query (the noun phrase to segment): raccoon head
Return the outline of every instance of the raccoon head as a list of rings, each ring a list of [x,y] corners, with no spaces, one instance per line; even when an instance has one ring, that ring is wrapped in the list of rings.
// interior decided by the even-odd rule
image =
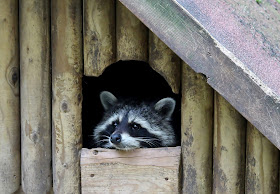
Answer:
[[[146,147],[175,146],[175,136],[173,128],[170,123],[171,117],[175,107],[175,101],[171,98],[163,98],[154,104],[144,103],[137,103],[131,100],[129,101],[122,101],[117,99],[111,92],[103,91],[100,95],[101,103],[105,111],[102,121],[97,126],[94,130],[94,139],[97,146],[107,148],[115,148],[121,150],[129,150],[137,148]]]

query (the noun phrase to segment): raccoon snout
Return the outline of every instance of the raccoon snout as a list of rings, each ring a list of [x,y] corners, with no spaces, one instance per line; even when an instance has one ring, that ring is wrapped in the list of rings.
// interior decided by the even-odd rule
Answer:
[[[110,138],[111,142],[115,144],[116,144],[120,143],[122,138],[121,135],[122,134],[117,133],[116,134],[112,134]]]

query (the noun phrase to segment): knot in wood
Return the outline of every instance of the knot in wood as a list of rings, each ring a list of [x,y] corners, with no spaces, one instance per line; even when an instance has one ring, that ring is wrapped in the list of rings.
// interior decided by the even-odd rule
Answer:
[[[68,106],[68,105],[67,101],[62,101],[61,106],[61,110],[65,113],[69,111]]]
[[[79,93],[77,97],[78,102],[79,104],[82,100],[82,94]]]
[[[63,167],[67,169],[68,167],[67,163],[63,163]]]
[[[8,81],[11,87],[12,86],[14,88],[16,87],[19,80],[19,75],[18,68],[16,67],[12,67],[9,72],[8,75]]]
[[[34,143],[40,142],[39,141],[39,136],[37,132],[32,132],[30,137],[33,142]]]

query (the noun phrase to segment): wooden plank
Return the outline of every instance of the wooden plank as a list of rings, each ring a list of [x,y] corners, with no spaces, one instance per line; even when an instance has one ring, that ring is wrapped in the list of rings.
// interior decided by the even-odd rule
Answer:
[[[245,154],[246,146],[245,148],[246,134],[246,121],[225,99],[217,93],[215,93],[214,128],[213,171],[213,193],[244,193],[245,187]]]
[[[160,1],[146,0],[141,1],[119,0],[126,6],[170,48],[183,60],[193,68],[196,72],[203,73],[208,78],[207,81],[211,86],[223,96],[245,117],[256,127],[275,145],[280,149],[280,130],[277,129],[280,124],[280,110],[279,106],[280,96],[275,94],[272,89],[262,82],[262,78],[258,77],[248,66],[237,58],[222,45],[209,33],[209,29],[205,29],[198,23],[199,15],[203,14],[201,10],[194,6],[192,10],[197,12],[196,18],[189,13],[190,9],[182,7],[174,0],[164,0]],[[279,69],[279,65],[274,60],[272,69]],[[279,76],[273,76],[275,81],[279,81]],[[242,29],[247,26],[244,25],[239,28],[234,28],[234,30]],[[252,27],[248,26],[250,34],[252,36],[255,34],[250,31]],[[213,10],[208,10],[208,13],[216,14]],[[262,66],[265,68],[271,67],[270,64]],[[239,22],[238,17],[231,17]],[[194,1],[183,1],[186,3],[191,3]],[[254,58],[253,56],[251,59],[254,64]],[[234,12],[226,11],[226,13],[232,13]],[[250,37],[252,41],[255,37]],[[237,31],[231,31],[232,34]],[[247,48],[256,48],[248,46]],[[228,36],[220,36],[223,38]],[[205,1],[205,4],[209,3]],[[217,6],[218,4],[212,4]],[[261,14],[264,12],[258,12]]]
[[[278,176],[279,170],[279,150],[253,126],[252,124],[248,123],[247,130],[247,149],[246,158],[247,156],[246,165],[246,193],[251,194],[262,194],[260,193],[270,194],[279,193],[279,174]]]
[[[117,0],[116,5],[116,32],[117,56],[117,60],[133,60],[148,61],[148,30],[144,24],[138,19],[125,7]]]
[[[81,160],[82,193],[138,193],[142,192],[149,193],[179,193],[179,170],[181,147],[169,147],[167,148],[160,148],[138,149],[130,152],[99,148],[93,149],[82,149]]]
[[[111,64],[115,62],[115,46],[116,48],[115,41],[115,0],[84,0],[84,18],[83,16],[84,30],[84,74],[87,76],[97,76],[101,75],[105,68]]]
[[[213,112],[214,108],[213,89],[207,84],[204,76],[196,73],[184,62],[182,65],[182,91],[181,114],[181,138],[182,156],[183,178],[182,193],[212,193],[212,154],[213,126]]]
[[[260,4],[255,1],[240,0],[238,1],[214,0],[210,3],[206,1],[195,0],[191,1],[180,0],[176,0],[179,5],[189,13],[192,17],[196,18],[200,25],[204,27],[215,39],[233,54],[232,58],[235,57],[246,66],[266,85],[277,94],[278,98],[280,95],[280,64],[280,46],[280,16],[279,12],[280,8],[280,4],[274,1],[262,1]]]
[[[52,8],[52,34],[51,32],[52,40],[52,93],[52,120],[53,132],[52,136],[53,142],[53,167],[54,189],[54,193],[80,193],[80,165],[79,161],[80,157],[80,150],[82,146],[81,140],[82,132],[81,118],[82,102],[82,8],[81,1],[71,0],[64,0],[58,1],[54,0],[51,2]]]
[[[149,32],[149,63],[152,68],[164,77],[167,82],[168,82],[174,93],[178,94],[180,89],[180,83],[181,79],[180,72],[181,71],[180,58],[161,41],[155,34],[150,31]]]
[[[18,1],[14,0],[8,1],[0,1],[0,86],[0,138],[0,193],[13,193],[19,189],[20,183],[20,132],[19,99],[19,62],[18,29]]]
[[[20,79],[21,97],[21,127],[22,163],[21,167],[22,175],[22,185],[24,193],[46,193],[50,192],[52,184],[51,159],[51,97],[50,90],[51,90],[50,79],[50,5],[48,0],[28,0],[20,2],[20,69],[21,75]]]

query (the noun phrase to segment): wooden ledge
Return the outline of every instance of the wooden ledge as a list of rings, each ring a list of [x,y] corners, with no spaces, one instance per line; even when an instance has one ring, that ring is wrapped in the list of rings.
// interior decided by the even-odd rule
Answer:
[[[180,163],[181,147],[154,148],[144,149],[139,149],[132,151],[119,151],[111,149],[104,149],[100,148],[90,149],[82,149],[81,158],[81,171],[82,193],[136,193],[140,192],[157,193],[163,192],[172,193],[177,193],[179,190],[179,167]]]

